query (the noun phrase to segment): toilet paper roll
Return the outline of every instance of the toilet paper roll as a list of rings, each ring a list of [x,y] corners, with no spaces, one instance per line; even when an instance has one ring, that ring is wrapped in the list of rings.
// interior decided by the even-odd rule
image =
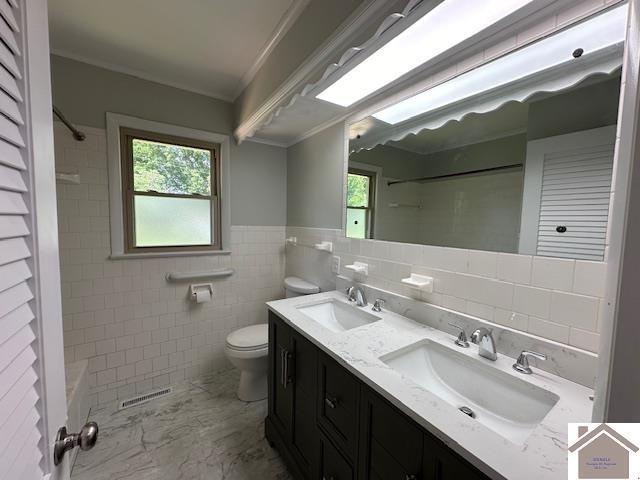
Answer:
[[[199,303],[203,303],[208,302],[211,300],[211,292],[207,289],[201,289],[195,291],[195,302],[199,304]]]

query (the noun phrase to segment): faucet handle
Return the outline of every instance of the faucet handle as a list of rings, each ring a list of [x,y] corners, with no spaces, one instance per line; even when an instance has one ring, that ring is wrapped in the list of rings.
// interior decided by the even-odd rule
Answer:
[[[469,343],[464,328],[456,324],[449,322],[449,325],[456,328],[460,330],[460,332],[457,338],[454,342],[457,345],[463,348],[469,348]]]
[[[537,358],[541,360],[547,360],[547,355],[540,353],[531,351],[523,350],[519,356],[517,360],[513,365],[513,369],[521,373],[526,374],[531,374],[532,370],[529,365],[528,357],[531,356]]]
[[[385,300],[379,298],[375,300],[373,305],[371,309],[376,312],[381,312],[383,307],[385,303]]]

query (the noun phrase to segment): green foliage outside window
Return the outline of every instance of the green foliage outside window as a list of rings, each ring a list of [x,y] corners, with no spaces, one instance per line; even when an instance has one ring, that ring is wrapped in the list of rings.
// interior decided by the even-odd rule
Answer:
[[[370,177],[363,175],[353,174],[349,173],[348,177],[347,202],[347,206],[352,207],[369,207],[369,185]]]
[[[133,150],[134,190],[139,191],[155,191],[165,193],[210,195],[211,156],[208,150],[161,143],[138,139],[133,139]]]

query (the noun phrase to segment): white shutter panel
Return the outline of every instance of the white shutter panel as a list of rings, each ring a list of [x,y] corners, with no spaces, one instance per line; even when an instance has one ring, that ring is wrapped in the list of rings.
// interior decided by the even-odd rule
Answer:
[[[31,242],[27,219],[29,213],[28,176],[24,136],[24,104],[21,92],[24,91],[22,45],[23,40],[17,19],[21,18],[19,2],[0,0],[0,101],[0,466],[0,479],[26,479],[41,478],[43,473],[40,466],[42,454],[39,444],[42,436],[38,424],[40,418],[36,339],[34,316],[30,304],[33,294],[29,281],[32,275],[30,268]]]
[[[537,255],[603,261],[604,254],[611,188],[614,148],[614,143],[575,149],[545,155],[544,161],[537,246]],[[566,227],[565,233],[557,232],[557,227]]]

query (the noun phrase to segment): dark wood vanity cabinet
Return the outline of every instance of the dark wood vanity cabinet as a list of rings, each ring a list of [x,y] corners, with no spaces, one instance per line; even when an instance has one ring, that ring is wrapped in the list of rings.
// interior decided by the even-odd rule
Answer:
[[[336,361],[290,327],[274,313],[269,312],[269,397],[268,416],[265,422],[265,433],[270,443],[278,449],[295,478],[318,480],[484,480],[488,478],[370,388],[361,382]]]
[[[310,342],[295,332],[276,316],[270,313],[269,320],[269,356],[268,385],[269,395],[268,416],[265,428],[268,440],[277,445],[281,444],[286,450],[283,454],[300,478],[313,479],[316,470],[319,440],[316,418],[316,381],[318,349]]]

